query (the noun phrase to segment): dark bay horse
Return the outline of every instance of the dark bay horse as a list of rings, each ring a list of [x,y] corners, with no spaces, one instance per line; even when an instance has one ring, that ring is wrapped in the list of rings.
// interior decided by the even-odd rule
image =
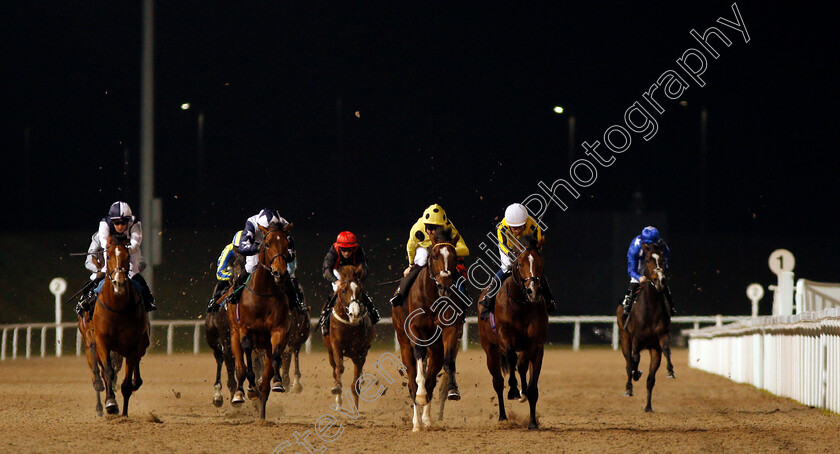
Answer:
[[[237,389],[235,363],[230,342],[230,326],[228,320],[227,305],[224,305],[217,310],[206,315],[205,322],[205,337],[208,344],[212,349],[216,363],[216,375],[214,383],[214,391],[213,404],[217,407],[222,407],[224,400],[222,391],[221,372],[224,363],[227,375],[227,385],[232,399]],[[232,267],[232,275],[229,282],[236,282],[237,277],[244,271],[244,256],[236,252]],[[225,301],[234,290],[232,285],[219,297],[219,301]]]
[[[287,342],[287,346],[282,356],[283,365],[282,370],[282,379],[285,386],[290,386],[292,392],[297,393],[301,393],[303,388],[300,382],[301,376],[299,362],[299,353],[301,348],[309,338],[311,330],[311,319],[309,309],[303,299],[300,304],[307,308],[303,311],[298,308],[294,308],[290,310],[289,332]],[[292,380],[290,376],[290,367],[292,363],[292,358],[294,361],[294,379]]]
[[[142,384],[139,366],[140,360],[145,354],[150,342],[150,323],[139,294],[129,280],[129,254],[126,242],[111,236],[106,250],[107,275],[97,299],[92,321],[94,342],[98,366],[102,372],[106,394],[105,409],[109,414],[117,414],[119,410],[114,391],[116,376],[116,371],[111,362],[112,352],[120,353],[125,359],[125,376],[120,388],[124,399],[122,416],[127,416],[129,400],[133,391],[138,390]]]
[[[438,372],[443,368],[448,377],[447,400],[460,400],[460,393],[457,386],[455,362],[465,317],[465,308],[453,288],[459,274],[456,268],[457,255],[454,246],[460,238],[457,234],[453,239],[450,231],[439,228],[432,240],[427,264],[419,273],[403,305],[393,307],[392,320],[400,346],[402,363],[407,367],[409,392],[413,402],[413,432],[419,432],[421,428],[428,429],[432,425],[430,400],[436,385]]]
[[[499,406],[499,422],[507,419],[503,398],[504,384],[503,372],[509,374],[509,388],[508,399],[528,400],[530,408],[529,429],[537,429],[536,406],[539,396],[538,385],[547,334],[548,314],[541,290],[544,272],[544,262],[541,252],[542,242],[538,243],[534,240],[530,240],[528,245],[519,255],[513,265],[511,276],[504,281],[498,291],[494,312],[496,332],[491,328],[491,319],[479,320],[478,325],[480,340],[486,355],[486,363],[491,375]],[[522,384],[521,394],[515,377],[518,370]],[[526,373],[530,367],[530,380],[526,380]],[[488,290],[482,292],[481,299]]]
[[[354,373],[351,390],[356,409],[358,406],[358,381],[365,363],[374,333],[370,318],[360,300],[363,291],[359,278],[363,270],[362,265],[356,266],[347,265],[339,269],[340,283],[336,291],[336,302],[331,315],[334,320],[330,325],[329,335],[324,336],[324,343],[328,351],[330,364],[333,369],[334,385],[330,392],[335,395],[336,405],[342,406],[342,391],[341,376],[344,372],[343,357],[348,357],[354,362]]]
[[[632,381],[638,381],[642,374],[638,369],[641,349],[648,349],[650,354],[649,374],[647,378],[647,400],[645,411],[652,412],[651,401],[652,390],[655,384],[655,375],[661,363],[661,357],[664,352],[667,363],[667,378],[675,378],[670,356],[670,315],[665,296],[666,275],[661,265],[664,261],[663,253],[656,244],[642,244],[646,263],[644,275],[645,280],[640,287],[639,293],[626,321],[622,315],[622,306],[617,307],[617,321],[621,329],[620,336],[622,351],[625,358],[627,378],[625,396],[633,396]]]
[[[292,227],[291,222],[282,230],[278,224],[273,224],[266,228],[259,226],[265,238],[258,254],[258,264],[246,284],[238,304],[228,308],[228,321],[230,325],[231,348],[235,358],[237,381],[237,389],[231,401],[232,404],[244,404],[243,384],[246,377],[249,383],[248,396],[254,398],[259,397],[260,418],[265,419],[266,404],[270,391],[286,392],[281,378],[282,354],[286,348],[290,322],[289,304],[285,290],[285,280],[289,278],[287,264],[290,260],[288,249],[288,240],[286,234]],[[252,353],[255,348],[265,350],[265,365],[261,382],[257,391],[252,360]]]

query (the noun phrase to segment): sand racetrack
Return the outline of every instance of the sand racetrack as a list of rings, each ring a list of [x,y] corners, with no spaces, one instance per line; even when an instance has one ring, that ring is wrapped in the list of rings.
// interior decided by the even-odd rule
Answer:
[[[564,349],[548,350],[544,362],[538,411],[541,431],[527,431],[528,403],[507,402],[511,422],[500,424],[482,350],[475,348],[458,356],[458,377],[463,400],[446,404],[446,417],[432,431],[412,434],[407,392],[393,365],[385,368],[397,380],[384,395],[372,402],[360,402],[361,417],[354,420],[330,410],[330,371],[324,351],[301,356],[303,393],[270,396],[266,423],[257,422],[250,402],[234,411],[227,401],[218,409],[211,404],[215,362],[210,354],[146,355],[141,365],[145,385],[132,397],[129,417],[94,417],[94,394],[84,357],[21,359],[0,363],[0,446],[10,452],[270,452],[287,439],[295,443],[294,433],[312,431],[308,439],[317,450],[324,446],[327,452],[443,452],[695,452],[838,452],[840,417],[687,367],[685,350],[674,350],[677,380],[664,379],[664,365],[659,372],[653,400],[654,414],[643,413],[647,355],[642,356],[643,375],[632,398],[623,397],[624,367],[620,352],[595,347],[577,352]],[[315,421],[323,414],[336,415],[344,430],[335,441],[325,443],[314,434]],[[304,446],[294,445],[281,452],[308,452]],[[376,359],[383,351],[373,351],[368,359]],[[433,403],[436,416],[438,405],[437,395]],[[352,380],[345,373],[344,387]]]

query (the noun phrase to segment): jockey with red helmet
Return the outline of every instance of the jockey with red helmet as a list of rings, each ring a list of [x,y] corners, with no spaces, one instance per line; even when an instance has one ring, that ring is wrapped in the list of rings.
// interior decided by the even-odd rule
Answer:
[[[639,286],[647,281],[644,275],[645,265],[645,254],[641,244],[658,244],[663,252],[666,270],[668,269],[670,252],[669,248],[665,242],[660,236],[658,229],[652,226],[644,227],[642,232],[632,240],[627,253],[627,259],[628,261],[627,270],[631,280],[622,302],[623,314],[625,317],[629,314],[638,292]],[[670,290],[666,283],[665,288],[665,294],[670,306],[670,311],[672,316],[676,314],[672,299]]]
[[[361,265],[362,269],[359,279],[364,283],[369,273],[368,266],[363,249],[358,243],[355,235],[349,231],[343,231],[337,236],[336,241],[330,248],[325,256],[322,267],[323,275],[326,280],[331,283],[332,293],[325,303],[320,317],[319,324],[322,329],[322,334],[326,336],[329,332],[329,320],[336,298],[335,292],[339,284],[339,268],[346,265],[357,266]],[[380,320],[380,315],[368,294],[362,291],[361,299],[370,317],[372,325]]]

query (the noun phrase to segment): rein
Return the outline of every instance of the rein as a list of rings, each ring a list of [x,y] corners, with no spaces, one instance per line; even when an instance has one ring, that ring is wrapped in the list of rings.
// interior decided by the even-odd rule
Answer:
[[[343,318],[339,315],[337,310],[340,305],[342,301],[341,295],[339,292],[340,288],[336,290],[336,294],[337,302],[334,307],[332,311],[332,315],[335,319],[344,324],[351,326],[355,326],[362,322],[365,316],[369,317],[369,313],[365,310],[365,306],[355,297],[353,297],[347,301],[346,306],[348,306],[355,301],[364,312],[360,317],[358,322],[353,323],[348,320]],[[345,285],[347,284],[343,284],[342,287]]]
[[[287,258],[282,252],[275,255],[267,261],[268,265],[265,264],[262,258],[265,257],[266,249],[265,241],[261,246],[258,253],[259,255],[258,265],[265,270],[274,276],[274,270],[271,269],[270,265],[278,258],[282,257]],[[279,296],[282,292],[276,289],[276,284],[275,287],[275,292],[267,293],[261,293],[256,291],[251,287],[249,279],[244,288],[256,296],[263,297]]]

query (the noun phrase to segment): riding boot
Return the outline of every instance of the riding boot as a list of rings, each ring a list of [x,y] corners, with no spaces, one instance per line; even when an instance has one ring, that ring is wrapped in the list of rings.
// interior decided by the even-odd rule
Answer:
[[[423,267],[415,264],[416,265],[412,265],[407,275],[406,275],[401,279],[397,293],[390,299],[391,305],[395,307],[402,305],[406,298],[413,282]]]
[[[629,314],[636,297],[638,289],[639,289],[640,283],[636,282],[631,282],[625,294],[624,299],[621,304],[622,304],[622,314],[625,318]]]
[[[381,317],[371,298],[366,292],[362,292],[361,300],[365,308],[368,313],[371,320],[372,325],[377,323]]]
[[[150,312],[156,310],[155,300],[151,292],[150,288],[148,284],[140,273],[134,275],[132,278],[135,282],[139,283],[141,287],[141,299],[143,302],[146,312]]]
[[[675,309],[673,301],[671,292],[669,287],[666,283],[664,286],[664,292],[669,304],[670,310],[670,316],[676,316],[676,309]]]
[[[219,280],[215,285],[212,297],[209,299],[208,304],[206,310],[207,313],[212,313],[219,309],[219,307],[216,303],[220,296],[228,289],[230,285],[230,281],[223,281]]]
[[[244,286],[248,279],[249,274],[243,270],[237,277],[237,279],[233,282],[232,286],[234,290],[231,293],[228,298],[228,303],[232,305],[236,305],[244,289]]]
[[[556,310],[556,304],[554,298],[547,280],[544,276],[542,282],[545,285],[542,289],[543,296],[546,304],[546,309],[549,314],[553,314]]]
[[[306,310],[303,304],[303,295],[296,278],[290,278],[286,280],[286,291],[289,301],[290,309],[296,309],[302,312]]]
[[[323,336],[327,336],[329,333],[329,328],[330,318],[331,312],[336,300],[337,296],[334,292],[325,302],[319,320],[319,324]]]
[[[490,314],[494,311],[496,299],[499,291],[504,283],[512,274],[510,271],[504,271],[500,269],[496,274],[500,285],[496,292],[496,294],[491,296],[488,292],[480,303],[479,305],[480,309],[479,316],[482,320],[487,320]]]

